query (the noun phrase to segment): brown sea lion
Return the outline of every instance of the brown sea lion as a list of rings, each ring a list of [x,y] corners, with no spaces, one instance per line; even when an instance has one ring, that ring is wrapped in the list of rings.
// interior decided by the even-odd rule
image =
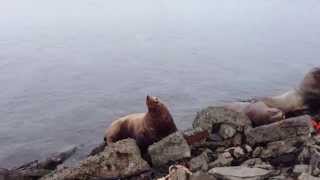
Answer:
[[[147,113],[143,113],[131,114],[120,118],[114,121],[111,125],[106,131],[105,139],[107,144],[115,142],[119,140],[128,138],[132,138],[136,140],[138,145],[142,152],[146,152],[148,146],[158,141],[172,133],[177,131],[177,128],[170,113],[168,109],[157,97],[147,96],[146,101],[146,105],[148,109]]]
[[[302,82],[300,83],[299,90],[301,93],[303,97],[304,103],[307,107],[314,111],[319,111],[320,107],[320,67],[316,67],[312,69],[305,75],[305,76]]]
[[[281,110],[286,113],[294,112],[295,111],[299,111],[308,108],[314,110],[319,110],[320,104],[320,68],[316,66],[316,68],[311,69],[305,76],[303,80],[300,84],[298,88],[287,92],[281,95],[277,96],[264,98],[262,101],[268,106],[273,108],[277,108]]]
[[[251,120],[253,125],[256,126],[273,123],[274,122],[279,121],[284,119],[284,113],[280,110],[276,108],[271,108],[269,107],[264,103],[260,101],[258,102],[253,103],[245,102],[235,102],[225,105],[226,108],[234,111],[246,114],[250,120]]]

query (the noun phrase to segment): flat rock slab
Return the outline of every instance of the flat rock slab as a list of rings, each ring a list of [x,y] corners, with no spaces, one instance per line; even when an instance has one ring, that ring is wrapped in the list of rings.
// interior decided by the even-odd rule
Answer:
[[[250,120],[245,114],[241,113],[221,107],[209,107],[197,113],[197,115],[193,123],[193,128],[200,127],[203,129],[208,130],[211,132],[213,127],[216,125],[223,124],[227,124],[231,125],[237,129],[235,130],[242,132],[245,127],[251,127],[251,122]]]
[[[79,179],[102,178],[123,178],[138,174],[149,170],[150,168],[147,162],[141,158],[140,151],[134,139],[125,139],[112,144],[106,146],[105,150],[97,155],[88,157],[88,158],[82,161],[78,167],[70,168],[59,169],[54,173],[49,175],[42,178],[42,180],[49,180],[72,179]]]
[[[218,179],[225,180],[262,180],[271,176],[272,172],[272,171],[259,168],[253,168],[241,166],[232,166],[230,167],[217,167],[210,170],[209,173]]]
[[[182,133],[181,132],[177,132],[170,135],[156,143],[150,146],[149,145],[148,151],[152,161],[153,166],[159,166],[164,165],[169,162],[191,157],[191,150],[189,146]]]
[[[254,145],[258,144],[271,142],[276,141],[278,141],[290,138],[294,138],[300,136],[306,136],[310,135],[313,130],[312,125],[310,121],[310,116],[306,115],[305,115],[303,116],[302,116],[286,119],[285,120],[266,125],[261,126],[254,128],[249,129],[245,134],[246,134],[247,141],[250,145]]]

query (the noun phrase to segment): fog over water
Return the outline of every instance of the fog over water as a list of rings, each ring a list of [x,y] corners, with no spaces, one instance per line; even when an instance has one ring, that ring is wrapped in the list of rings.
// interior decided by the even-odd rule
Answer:
[[[73,144],[80,147],[75,160],[82,157],[101,140],[105,128],[116,118],[134,112],[145,112],[144,100],[147,94],[158,96],[168,105],[179,128],[184,129],[190,127],[196,112],[206,106],[252,97],[277,94],[296,86],[308,69],[320,64],[320,0],[222,0],[174,0],[108,0],[104,1],[96,0],[58,0],[52,1],[34,0],[24,1],[12,0],[8,1],[0,0],[0,167],[10,167],[36,159],[40,159]]]

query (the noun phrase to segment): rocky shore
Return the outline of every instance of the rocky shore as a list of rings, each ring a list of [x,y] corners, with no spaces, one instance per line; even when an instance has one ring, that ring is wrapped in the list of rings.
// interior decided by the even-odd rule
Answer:
[[[33,179],[50,180],[73,179],[90,179],[94,180],[103,179],[128,179],[132,180],[149,179],[176,180],[257,180],[268,179],[273,180],[288,179],[307,180],[320,179],[320,135],[316,134],[310,116],[306,114],[296,116],[277,122],[256,127],[252,126],[251,122],[246,115],[221,107],[209,107],[199,112],[194,120],[192,129],[176,132],[150,146],[147,154],[140,154],[140,150],[133,139],[122,140],[95,151],[88,158],[83,160],[75,167],[64,167],[60,164],[73,153],[75,149],[71,149],[47,159],[43,162],[34,162],[12,170],[0,169],[0,180],[9,180],[14,179],[29,180]]]

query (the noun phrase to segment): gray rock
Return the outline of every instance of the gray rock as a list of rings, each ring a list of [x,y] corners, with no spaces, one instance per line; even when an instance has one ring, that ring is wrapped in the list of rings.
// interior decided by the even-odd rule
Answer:
[[[241,147],[232,147],[225,150],[226,151],[233,155],[234,158],[235,156],[235,159],[239,159],[245,156],[246,155],[244,151]]]
[[[224,152],[226,153],[219,154],[217,159],[213,162],[209,163],[209,168],[219,167],[226,166],[232,165],[231,164],[233,160],[234,160],[232,156],[229,152]]]
[[[291,164],[296,162],[299,154],[302,150],[303,148],[303,142],[297,138],[298,139],[291,139],[289,140],[272,142],[268,143],[266,148],[262,150],[260,157],[271,162],[271,164],[276,165],[291,165]]]
[[[245,132],[246,138],[248,143],[253,146],[253,145],[270,142],[284,140],[284,139],[293,138],[300,136],[310,136],[310,135],[313,130],[313,128],[310,121],[310,116],[306,115],[305,115],[303,116],[302,116],[286,119],[285,120],[266,125],[257,127],[256,128],[252,128]]]
[[[238,146],[242,145],[243,139],[242,138],[242,134],[240,133],[236,133],[234,137],[233,136],[231,145],[234,146]]]
[[[309,169],[309,165],[303,164],[299,164],[295,165],[293,169],[293,173],[297,174],[298,175],[302,174],[303,173],[308,173]]]
[[[236,129],[232,126],[227,124],[221,124],[219,131],[220,136],[224,139],[229,139],[233,137],[236,133]]]
[[[200,127],[203,129],[209,130],[210,133],[216,125],[223,124],[228,124],[233,126],[237,129],[235,130],[242,132],[245,128],[246,127],[251,127],[251,122],[247,116],[241,113],[230,110],[223,107],[209,107],[197,113],[197,115],[193,123],[193,127]]]
[[[298,180],[319,180],[319,178],[317,177],[315,177],[307,173],[302,173],[298,178]]]
[[[209,158],[207,153],[206,151],[204,152],[200,155],[191,159],[189,162],[189,169],[194,172],[195,171],[200,170],[204,170],[204,171],[208,170],[208,166]]]
[[[306,147],[305,145],[302,150],[298,156],[298,163],[304,164],[309,163],[310,163],[311,156],[310,147]]]
[[[255,167],[253,166],[264,164],[263,160],[259,158],[252,158],[254,159],[249,159],[242,163],[241,166],[251,167]]]
[[[296,153],[298,149],[295,146],[294,142],[286,141],[276,141],[267,144],[267,148],[263,149],[262,153],[261,153],[260,157],[265,159],[270,158],[274,158],[280,156],[284,154],[287,154]]]
[[[240,166],[233,166],[231,167],[217,167],[210,170],[209,173],[218,179],[229,180],[262,180],[267,178],[271,176],[272,175],[272,171],[267,170],[259,168],[252,168]]]
[[[216,180],[216,178],[215,178],[211,175],[207,173],[205,173],[201,171],[200,171],[198,172],[197,172],[191,175],[190,180]]]
[[[252,154],[252,158],[253,156],[255,158],[260,156],[263,150],[263,147],[259,146],[255,148]]]
[[[245,152],[251,153],[253,151],[252,147],[246,144],[244,147],[244,149],[247,151]]]
[[[191,157],[191,150],[189,146],[182,133],[181,132],[177,132],[170,135],[156,143],[152,144],[154,145],[149,146],[148,151],[154,166],[160,166],[165,164],[169,162]]]
[[[95,177],[96,178],[123,178],[144,172],[150,169],[148,163],[141,158],[140,151],[134,139],[125,139],[109,145],[104,149],[104,151],[95,156],[91,156],[81,162],[77,167],[69,168],[62,168],[58,170],[54,173],[41,178],[43,180],[49,180],[72,179],[87,179]]]
[[[320,154],[315,148],[314,150],[313,148],[310,162],[311,170],[311,175],[318,177],[320,176]]]

